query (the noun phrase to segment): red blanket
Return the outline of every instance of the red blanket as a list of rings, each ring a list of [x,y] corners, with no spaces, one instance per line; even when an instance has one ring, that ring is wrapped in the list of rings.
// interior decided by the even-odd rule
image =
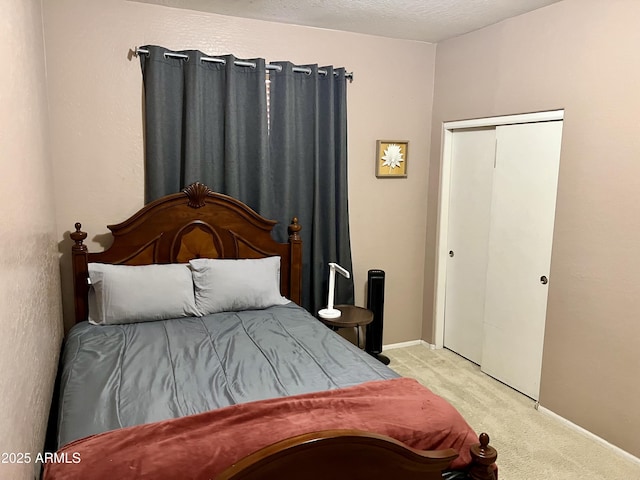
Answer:
[[[210,479],[241,458],[275,442],[304,433],[329,429],[357,429],[387,435],[415,448],[427,450],[452,448],[460,453],[451,468],[463,468],[470,463],[469,446],[478,442],[478,437],[453,406],[412,379],[401,378],[372,382],[347,388],[236,405],[195,415],[111,431],[82,439],[64,446],[57,454],[58,461],[67,458],[68,462],[46,464],[44,480],[177,479]]]

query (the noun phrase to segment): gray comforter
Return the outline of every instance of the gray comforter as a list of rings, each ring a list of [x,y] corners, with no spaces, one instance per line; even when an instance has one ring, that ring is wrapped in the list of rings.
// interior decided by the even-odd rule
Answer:
[[[186,318],[124,325],[96,326],[83,322],[72,329],[65,343],[61,382],[58,437],[58,447],[82,437],[118,428],[184,416],[239,403],[351,386],[368,381],[394,378],[398,375],[330,330],[300,307],[291,304],[260,310],[214,314],[200,318]]]

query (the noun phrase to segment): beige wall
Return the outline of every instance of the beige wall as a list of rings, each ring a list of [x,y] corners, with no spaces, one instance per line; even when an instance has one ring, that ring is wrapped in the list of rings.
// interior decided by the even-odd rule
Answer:
[[[0,332],[0,452],[29,452],[33,458],[42,449],[62,333],[59,277],[51,168],[48,152],[47,102],[40,0],[2,0],[0,8],[3,17],[0,23],[0,56],[3,66],[0,82],[0,218],[2,222],[0,229]],[[0,464],[0,479],[33,479],[34,467],[33,462],[24,464]]]
[[[354,72],[355,80],[348,88],[349,128],[349,171],[351,228],[357,304],[364,305],[367,269],[383,268],[387,273],[385,344],[417,339],[421,336],[427,172],[432,98],[435,45],[236,18],[117,0],[97,2],[66,0],[45,3],[45,31],[51,104],[52,153],[55,173],[58,237],[69,247],[68,231],[78,219],[91,239],[104,242],[105,224],[122,221],[143,205],[143,150],[140,69],[138,59],[128,57],[129,49],[146,44],[159,44],[173,49],[196,48],[210,54],[232,53],[241,58],[262,57],[266,59],[345,66]],[[377,179],[373,176],[376,139],[410,139],[409,179]],[[67,256],[63,260],[66,322],[73,319]],[[102,249],[101,244],[92,241],[89,249]]]
[[[640,30],[636,24],[640,14],[640,3],[635,0],[568,0],[437,45],[437,53],[429,189],[424,332],[428,341],[432,338],[433,283],[438,185],[441,144],[441,123],[445,121],[564,108],[565,114],[540,398],[542,405],[639,457],[640,453],[640,417],[637,412],[640,384],[637,380],[640,367],[640,296],[638,292],[640,217],[640,131],[637,124],[640,113]]]
[[[423,337],[432,342],[433,283],[441,121],[566,108],[541,394],[541,404],[638,456],[640,421],[632,408],[640,392],[635,376],[640,366],[637,279],[640,257],[634,252],[640,228],[637,203],[640,184],[640,144],[636,116],[640,109],[638,53],[640,34],[633,21],[640,15],[640,5],[637,1],[569,0],[438,45],[436,64],[434,45],[220,16],[116,0],[44,2],[51,124],[49,128],[39,1],[3,0],[0,50],[8,68],[1,78],[0,142],[3,177],[0,242],[1,319],[0,366],[1,451],[37,451],[41,446],[60,336],[56,242],[61,242],[65,317],[72,321],[68,267],[69,229],[77,219],[83,221],[93,250],[107,245],[105,224],[120,221],[142,206],[143,168],[140,68],[126,53],[134,46],[153,42],[172,48],[198,48],[208,53],[343,65],[355,72],[355,82],[349,86],[350,203],[357,303],[363,304],[366,270],[379,267],[387,271],[385,344]],[[410,139],[409,179],[376,180],[372,172],[376,138]],[[1,466],[0,477],[28,479],[31,466]],[[50,142],[53,162],[53,186],[47,148]],[[432,119],[434,63],[437,69]]]

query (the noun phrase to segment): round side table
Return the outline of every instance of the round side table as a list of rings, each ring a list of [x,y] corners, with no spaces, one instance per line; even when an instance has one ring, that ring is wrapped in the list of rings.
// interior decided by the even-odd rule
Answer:
[[[342,313],[340,317],[333,319],[327,319],[320,317],[318,317],[324,324],[336,330],[343,328],[356,328],[357,347],[361,348],[361,337],[360,332],[363,326],[370,324],[373,320],[373,312],[365,308],[352,305],[335,305],[334,308],[341,311]]]

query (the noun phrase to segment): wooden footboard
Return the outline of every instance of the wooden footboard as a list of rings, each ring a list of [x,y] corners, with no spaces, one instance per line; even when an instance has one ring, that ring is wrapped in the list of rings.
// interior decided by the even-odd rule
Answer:
[[[364,479],[442,480],[442,473],[459,454],[453,449],[424,451],[411,448],[390,437],[356,430],[326,430],[301,435],[281,441],[260,450],[244,458],[221,473],[215,480],[297,480],[301,478],[308,480],[351,480]],[[484,432],[480,437],[480,443],[471,448],[472,463],[467,472],[472,480],[496,480],[495,470],[496,450],[488,445],[489,437]]]

